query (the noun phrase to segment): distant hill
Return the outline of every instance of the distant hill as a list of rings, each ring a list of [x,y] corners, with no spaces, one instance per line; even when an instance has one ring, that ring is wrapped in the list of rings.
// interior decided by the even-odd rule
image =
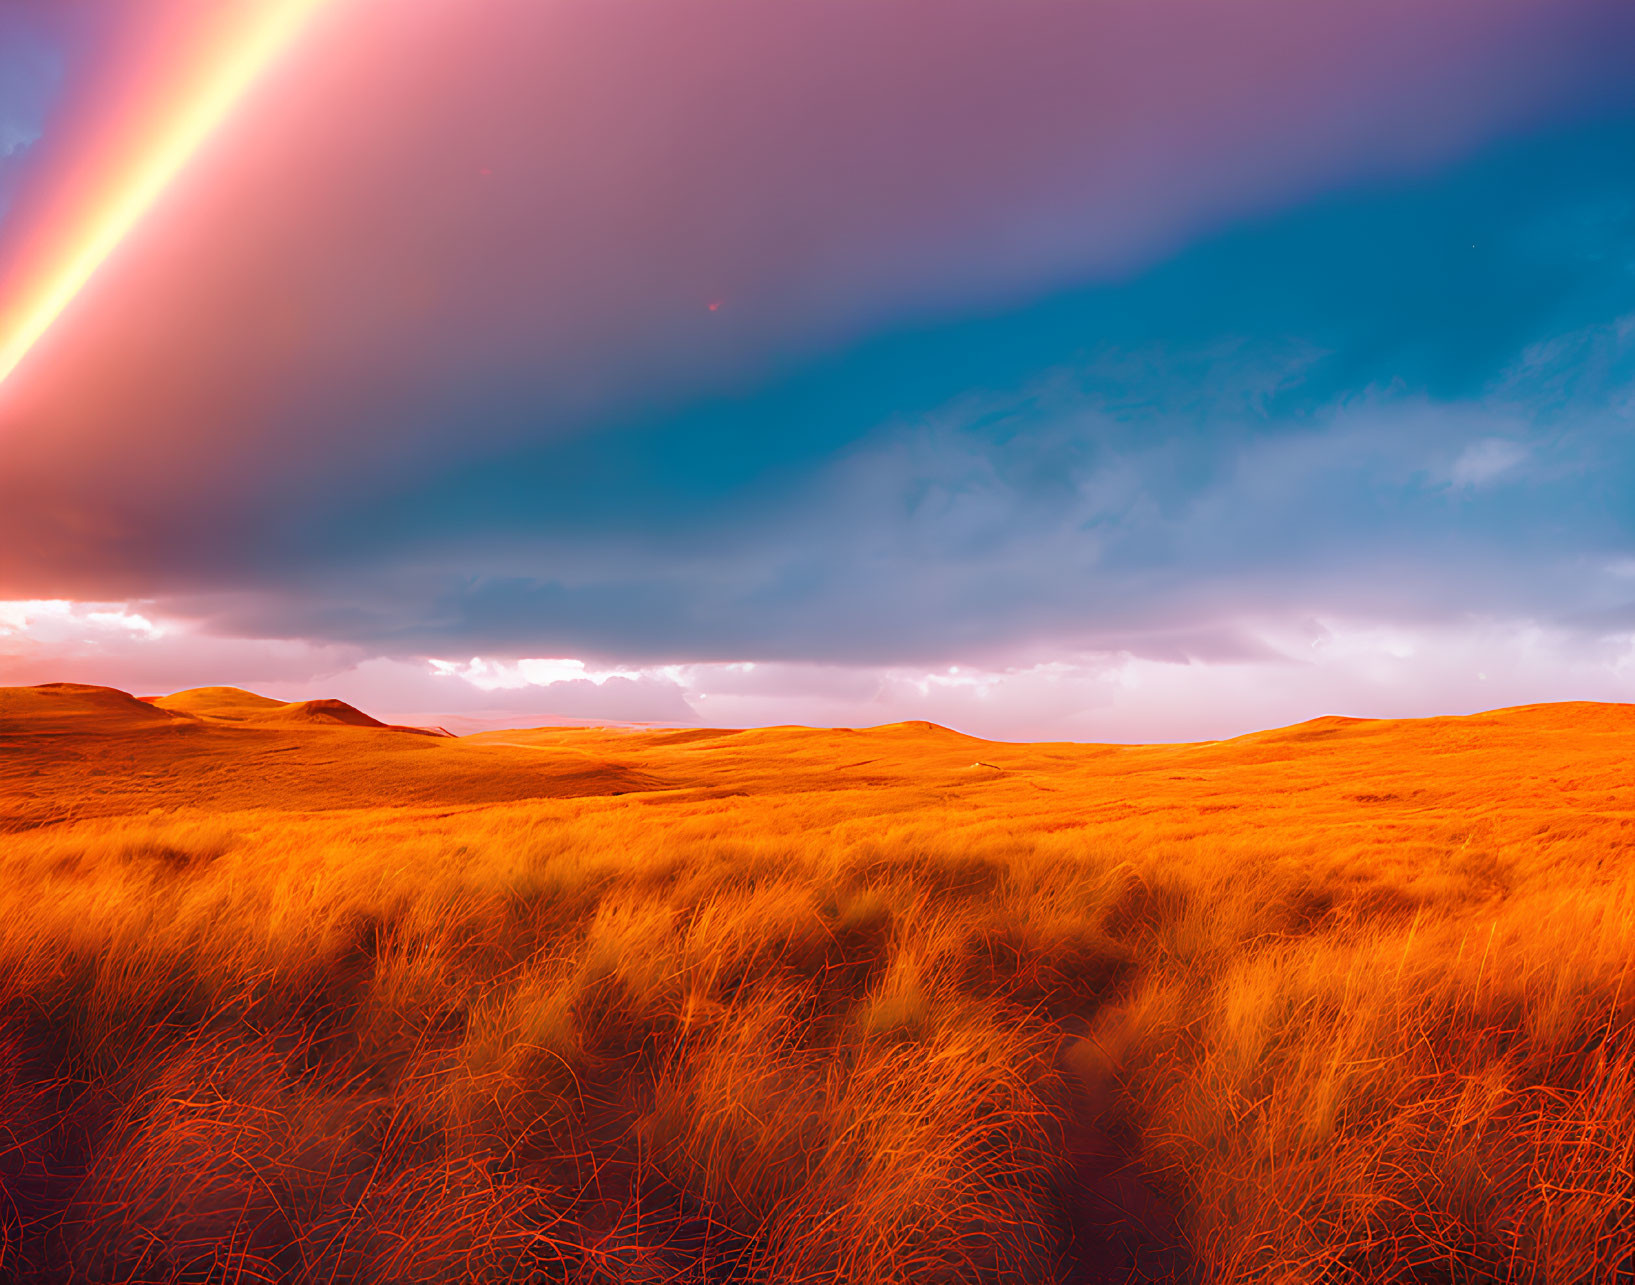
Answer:
[[[187,716],[148,704],[125,692],[109,687],[67,683],[52,683],[28,687],[0,687],[0,734],[62,735],[76,733],[104,734],[171,725],[188,722]]]
[[[236,687],[218,686],[194,688],[166,696],[142,697],[143,702],[157,708],[217,721],[285,725],[314,724],[380,728],[436,736],[451,735],[440,727],[410,727],[386,724],[343,701],[335,699],[316,699],[285,703]]]
[[[278,724],[322,724],[361,727],[384,728],[388,725],[342,701],[334,699],[316,699],[280,705],[253,716],[256,722]]]
[[[158,708],[199,716],[228,720],[240,720],[257,716],[284,707],[282,702],[235,687],[227,686],[212,686],[189,689],[169,695],[142,698],[148,703]]]
[[[938,1281],[1293,1280],[1612,1282],[1625,1279],[1635,1208],[1635,861],[1635,706],[1571,702],[1421,719],[1325,718],[1221,741],[1144,745],[992,743],[919,721],[872,728],[531,728],[460,737],[406,734],[339,700],[284,701],[212,687],[143,701],[108,687],[50,684],[0,692],[0,1099],[3,1280],[135,1280],[275,1277],[284,1245],[314,1246],[317,1279],[496,1281],[537,1252],[553,1280],[616,1264],[618,1280],[708,1280],[711,1262],[753,1263],[763,1280]]]
[[[1088,825],[1122,816],[1232,814],[1235,835],[1310,821],[1357,823],[1372,833],[1399,808],[1412,808],[1416,824],[1447,807],[1457,814],[1503,797],[1518,809],[1572,810],[1622,782],[1635,729],[1635,706],[1583,702],[1525,706],[1462,717],[1380,720],[1329,717],[1222,741],[1156,745],[1018,744],[980,740],[925,721],[866,728],[659,729],[548,727],[451,736],[435,729],[395,728],[338,699],[281,702],[237,688],[208,687],[142,700],[112,688],[72,684],[0,689],[0,829],[39,824],[64,815],[114,815],[159,806],[312,810],[421,804],[462,805],[540,798],[666,793],[694,798],[855,792],[870,808],[914,805],[973,792],[1013,792],[1029,810],[1048,799],[1072,806]],[[1558,777],[1579,792],[1556,799]]]
[[[324,810],[394,804],[483,804],[535,798],[617,794],[663,786],[664,781],[615,757],[591,761],[575,750],[550,755],[468,742],[435,728],[392,727],[340,700],[322,699],[285,703],[233,687],[206,687],[145,699],[108,687],[58,683],[0,689],[0,833],[78,817],[123,815],[161,808]]]

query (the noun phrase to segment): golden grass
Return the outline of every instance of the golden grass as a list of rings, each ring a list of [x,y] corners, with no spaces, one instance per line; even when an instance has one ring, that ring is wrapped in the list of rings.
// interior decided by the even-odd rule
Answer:
[[[38,791],[70,796],[89,771],[128,811],[18,829],[0,839],[0,1277],[22,1281],[1046,1282],[1135,1279],[1138,1268],[1206,1282],[1613,1282],[1635,1278],[1635,878],[1626,751],[1635,720],[1623,707],[1561,706],[1417,723],[1323,723],[1216,745],[1136,748],[990,745],[933,729],[725,734],[528,733],[471,745],[361,728],[301,732],[278,804],[244,771],[241,808],[174,807],[165,736],[138,727],[75,759],[55,720],[50,751],[28,749],[26,717],[9,725]],[[612,760],[662,789],[494,802],[468,796],[470,754],[522,781],[594,780],[584,764]],[[298,792],[301,761],[344,754],[379,806],[323,808]],[[446,756],[452,798],[401,804],[369,769],[408,754]],[[263,745],[258,731],[198,724],[221,759]]]

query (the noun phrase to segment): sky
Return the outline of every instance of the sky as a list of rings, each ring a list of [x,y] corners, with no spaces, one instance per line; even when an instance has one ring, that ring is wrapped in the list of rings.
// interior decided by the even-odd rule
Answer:
[[[389,718],[467,728],[576,720],[860,726],[921,717],[996,739],[1148,741],[1223,737],[1327,714],[1416,717],[1551,700],[1635,700],[1635,8],[1622,0],[537,0],[322,0],[209,132],[0,388],[0,683],[97,682],[144,694],[226,683],[289,699],[334,695]],[[8,326],[248,29],[282,0],[12,0],[0,8],[0,321]]]

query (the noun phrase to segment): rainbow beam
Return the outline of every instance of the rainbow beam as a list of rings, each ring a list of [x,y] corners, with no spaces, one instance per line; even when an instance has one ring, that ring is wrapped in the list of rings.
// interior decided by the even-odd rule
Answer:
[[[325,0],[265,0],[264,9],[227,48],[194,93],[188,96],[105,208],[93,217],[84,239],[65,262],[48,276],[38,293],[18,309],[22,317],[0,348],[0,384],[7,379],[143,215],[155,204],[162,192],[268,65],[287,47],[310,16]]]

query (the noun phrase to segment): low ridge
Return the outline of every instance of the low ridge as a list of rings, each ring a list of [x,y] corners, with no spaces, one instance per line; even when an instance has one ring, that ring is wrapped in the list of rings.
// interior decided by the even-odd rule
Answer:
[[[254,721],[258,723],[288,724],[292,723],[344,725],[384,729],[389,725],[338,699],[316,699],[279,705],[255,716]]]
[[[0,687],[0,733],[119,732],[145,727],[191,722],[188,715],[155,707],[117,688],[86,684],[51,683],[25,687]]]
[[[147,703],[158,708],[229,721],[241,721],[284,706],[282,702],[233,686],[205,686],[186,690],[163,696],[141,698]]]

